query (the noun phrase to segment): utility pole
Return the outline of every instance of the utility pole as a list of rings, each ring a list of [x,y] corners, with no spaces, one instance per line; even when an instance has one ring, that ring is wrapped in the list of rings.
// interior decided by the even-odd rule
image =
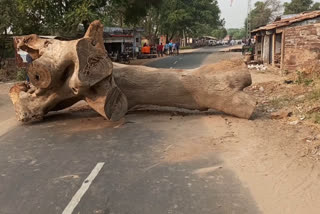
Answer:
[[[252,24],[251,15],[251,0],[248,0],[247,15],[247,24],[246,33],[246,37],[249,39],[251,36],[252,25],[250,24]],[[231,0],[231,2],[230,6],[232,7],[232,5],[234,1],[235,0]]]
[[[248,4],[247,15],[247,27],[246,31],[247,35],[247,39],[249,39],[251,36],[251,29],[252,31],[251,26],[252,21],[251,18],[251,0],[248,0]]]

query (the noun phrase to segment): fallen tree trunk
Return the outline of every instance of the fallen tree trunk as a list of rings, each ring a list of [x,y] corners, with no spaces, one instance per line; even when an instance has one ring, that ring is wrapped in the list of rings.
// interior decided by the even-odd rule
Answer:
[[[114,64],[113,74],[117,85],[127,97],[129,109],[139,105],[152,105],[176,107],[180,108],[201,110],[214,109],[237,117],[250,119],[257,103],[251,97],[242,91],[246,87],[251,85],[251,74],[246,70],[241,70],[219,71],[215,70],[214,65],[205,66],[197,69],[189,70],[158,69],[142,66],[130,66],[119,64]]]
[[[42,119],[44,115],[51,111],[56,111],[68,107],[81,100],[85,100],[91,107],[105,118],[116,121],[122,118],[128,110],[138,105],[150,105],[169,106],[190,109],[197,109],[201,110],[214,109],[242,118],[250,118],[255,108],[255,102],[241,90],[251,84],[251,77],[249,72],[245,70],[238,70],[223,71],[214,66],[207,66],[192,70],[174,70],[149,68],[144,66],[127,66],[119,64],[112,64],[106,53],[103,42],[103,27],[99,21],[94,21],[83,38],[71,41],[64,41],[40,38],[36,35],[21,37],[18,47],[28,52],[34,60],[28,71],[31,83],[30,85],[24,83],[15,85],[10,91],[10,96],[14,105],[18,119],[25,122]]]

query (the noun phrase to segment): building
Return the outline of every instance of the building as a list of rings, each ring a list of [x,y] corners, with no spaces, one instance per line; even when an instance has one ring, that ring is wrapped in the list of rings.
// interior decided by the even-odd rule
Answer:
[[[312,12],[305,12],[300,14],[283,17],[276,19],[276,21],[272,23],[254,30],[250,33],[255,38],[255,51],[254,60],[275,66],[288,71],[303,71],[312,67],[319,67],[320,63],[320,11],[314,11]]]
[[[138,53],[141,49],[141,33],[145,31],[144,30],[140,28],[130,29],[126,28],[112,27],[104,27],[104,41],[106,49],[109,53],[114,53],[129,52]]]

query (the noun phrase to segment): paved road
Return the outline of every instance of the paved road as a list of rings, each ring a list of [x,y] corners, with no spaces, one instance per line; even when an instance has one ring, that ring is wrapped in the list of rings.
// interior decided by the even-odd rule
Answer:
[[[168,153],[171,149],[184,144],[184,139],[177,137],[185,134],[187,139],[201,139],[201,133],[184,132],[186,123],[200,128],[202,115],[186,116],[173,116],[169,113],[141,112],[130,113],[121,123],[111,124],[92,111],[79,111],[75,112],[63,112],[50,114],[44,122],[27,125],[21,125],[0,137],[0,214],[45,214],[62,213],[65,208],[83,184],[89,183],[86,179],[99,161],[105,164],[79,202],[75,201],[76,206],[73,213],[80,214],[100,213],[109,214],[200,214],[260,213],[255,203],[248,191],[232,172],[226,167],[216,151],[211,151],[202,157],[188,160],[175,158],[168,159]],[[191,67],[201,64],[206,54],[194,54],[182,55],[183,60],[194,59],[193,63],[184,66]],[[167,62],[173,61],[176,57],[166,58]],[[221,118],[220,114],[212,117]]]
[[[221,47],[207,47],[203,48],[200,48],[190,53],[185,53],[178,55],[177,55],[170,57],[165,57],[165,58],[147,63],[146,66],[148,66],[158,68],[181,69],[191,69],[200,67],[201,65],[219,62],[219,61],[227,59],[231,57],[233,57],[241,55],[240,53],[229,53],[231,52],[224,53],[218,52],[223,48]]]

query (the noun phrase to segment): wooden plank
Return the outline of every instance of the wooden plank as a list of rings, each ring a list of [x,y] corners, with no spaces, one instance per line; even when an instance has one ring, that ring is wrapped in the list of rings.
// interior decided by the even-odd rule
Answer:
[[[276,31],[277,34],[282,33],[284,30],[284,28],[277,28]]]
[[[276,35],[275,32],[272,36],[272,66],[275,66],[275,59],[276,45]]]
[[[284,60],[285,44],[285,31],[282,32],[281,47],[281,62],[280,67],[281,71],[281,75],[283,74],[284,64]]]

